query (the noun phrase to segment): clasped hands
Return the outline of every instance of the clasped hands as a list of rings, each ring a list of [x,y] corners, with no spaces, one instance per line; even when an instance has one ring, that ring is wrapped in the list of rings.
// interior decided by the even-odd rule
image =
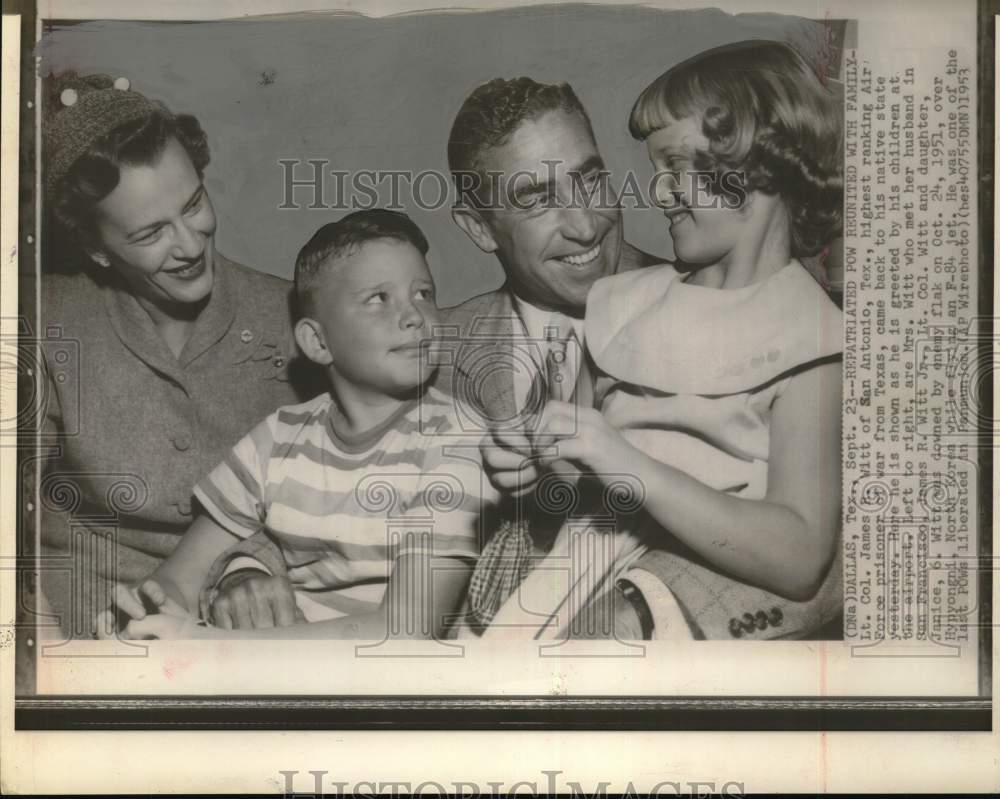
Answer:
[[[558,473],[568,480],[578,479],[582,473],[592,474],[603,480],[606,476],[624,473],[636,451],[598,410],[590,408],[580,408],[569,402],[550,400],[544,407],[535,432],[530,435],[523,431],[495,429],[485,436],[480,446],[484,468],[493,486],[502,492],[518,497],[530,491],[545,471]]]
[[[261,571],[243,570],[222,579],[211,607],[211,618],[214,628],[203,625],[196,614],[190,611],[181,600],[172,597],[156,579],[148,578],[135,585],[117,584],[114,590],[112,607],[98,615],[96,622],[98,638],[105,639],[117,637],[125,640],[214,638],[224,636],[226,631],[288,626],[305,620],[296,603],[293,589],[287,577],[271,575]]]
[[[141,640],[155,638],[192,638],[199,637],[200,628],[197,616],[189,612],[182,602],[170,596],[161,584],[156,579],[148,578],[134,585],[118,583],[114,587],[111,607],[99,613],[95,621],[97,637],[103,639]]]

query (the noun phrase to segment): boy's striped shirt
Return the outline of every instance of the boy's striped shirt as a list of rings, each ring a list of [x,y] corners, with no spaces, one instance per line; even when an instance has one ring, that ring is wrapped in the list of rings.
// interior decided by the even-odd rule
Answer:
[[[280,408],[237,443],[224,460],[195,487],[195,496],[218,525],[242,538],[265,528],[280,545],[300,605],[309,621],[371,611],[381,602],[395,560],[407,551],[430,550],[434,555],[476,559],[480,548],[480,524],[483,501],[494,501],[495,493],[482,471],[476,439],[455,435],[459,423],[450,398],[429,387],[420,399],[408,403],[376,429],[349,440],[338,434],[333,423],[337,409],[329,393],[298,405]]]

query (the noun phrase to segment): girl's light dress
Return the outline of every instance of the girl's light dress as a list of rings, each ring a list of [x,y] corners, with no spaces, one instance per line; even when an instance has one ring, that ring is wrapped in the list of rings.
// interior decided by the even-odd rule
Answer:
[[[771,408],[784,391],[792,375],[842,352],[843,334],[842,313],[797,260],[762,281],[736,290],[706,288],[686,283],[671,265],[620,274],[597,282],[588,299],[586,325],[587,347],[601,372],[596,391],[601,412],[634,446],[663,463],[670,464],[714,488],[748,499],[761,499],[766,494]]]
[[[841,354],[843,336],[842,313],[800,263],[794,260],[767,279],[743,288],[722,290],[690,285],[671,264],[627,272],[599,280],[589,293],[585,325],[586,345],[598,370],[594,396],[602,413],[637,449],[692,476],[711,487],[749,500],[766,496],[772,406],[795,374]],[[776,598],[761,589],[721,576],[642,513],[619,522],[616,535],[593,530],[590,544],[573,544],[571,527],[565,524],[543,561],[523,577],[524,558],[512,558],[517,576],[504,581],[506,598],[517,585],[516,595],[504,601],[484,635],[522,637],[529,628],[538,639],[559,636],[577,609],[609,590],[615,579],[624,575],[641,589],[654,618],[654,638],[689,638],[695,626],[706,637],[724,637],[729,616],[716,620],[724,606],[743,603],[753,607]],[[816,597],[807,603],[782,602],[791,629],[832,619],[842,602],[838,558]],[[525,525],[508,525],[483,551],[525,550]],[[657,574],[644,569],[644,555],[658,559]],[[576,532],[586,531],[590,524],[576,522]]]
[[[761,499],[766,495],[772,407],[795,374],[839,356],[843,348],[842,313],[800,263],[794,260],[765,280],[739,289],[717,289],[691,285],[671,264],[629,272],[599,280],[589,294],[585,327],[588,348],[600,372],[595,389],[601,414],[635,447],[660,462],[671,465],[715,489],[746,499]],[[672,594],[640,566],[628,574],[648,595],[656,594],[654,617],[677,623]],[[832,615],[840,601],[836,580],[827,580],[824,587],[830,608],[812,608],[821,615]],[[667,536],[661,529],[647,529],[639,535],[649,549]],[[680,580],[692,569],[685,563],[679,570]],[[817,446],[815,441],[801,441],[801,447]]]

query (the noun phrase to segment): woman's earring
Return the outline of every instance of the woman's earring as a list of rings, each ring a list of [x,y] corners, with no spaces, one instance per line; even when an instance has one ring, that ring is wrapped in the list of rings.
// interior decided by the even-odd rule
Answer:
[[[110,267],[110,259],[103,253],[93,253],[92,258],[98,265],[104,268]]]

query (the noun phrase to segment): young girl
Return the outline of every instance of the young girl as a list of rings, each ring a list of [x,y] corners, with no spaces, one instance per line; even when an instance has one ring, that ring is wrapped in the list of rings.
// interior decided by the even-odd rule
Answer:
[[[575,435],[558,437],[558,454],[597,476],[632,474],[644,485],[644,517],[639,536],[650,549],[677,543],[717,570],[796,602],[812,598],[829,571],[838,538],[840,513],[841,314],[797,259],[818,253],[839,231],[842,192],[840,130],[835,103],[809,67],[789,46],[772,42],[744,42],[703,53],[667,71],[643,91],[631,112],[631,135],[645,142],[656,172],[654,198],[668,221],[678,263],[611,276],[596,283],[589,295],[585,325],[587,347],[601,373],[596,386],[598,411],[550,401],[544,412],[540,432],[576,427]]]

